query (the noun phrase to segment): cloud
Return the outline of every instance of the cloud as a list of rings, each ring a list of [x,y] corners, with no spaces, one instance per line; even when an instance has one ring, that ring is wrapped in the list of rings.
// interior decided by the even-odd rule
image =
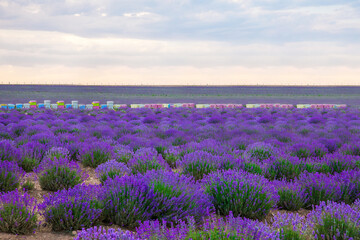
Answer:
[[[148,39],[140,39],[113,37],[93,38],[80,37],[75,35],[56,32],[40,31],[8,30],[0,30],[0,49],[1,53],[0,64],[4,65],[8,64],[28,66],[56,64],[78,67],[91,67],[111,65],[116,66],[142,67],[165,66],[191,66],[201,68],[205,67],[228,66],[260,67],[289,66],[301,68],[308,67],[339,66],[360,67],[360,44],[343,45],[335,42],[295,42],[283,44],[265,44],[261,43],[243,44],[228,43],[219,41],[171,41]]]
[[[110,73],[118,74],[118,69],[137,76],[136,69],[152,69],[148,76],[162,76],[159,71],[181,74],[182,70],[191,71],[183,75],[200,76],[204,69],[208,69],[203,77],[223,75],[235,80],[235,75],[243,71],[252,76],[264,77],[274,69],[275,76],[280,76],[280,71],[291,69],[292,74],[299,73],[302,77],[311,72],[323,79],[329,69],[342,69],[350,75],[356,72],[360,67],[360,3],[354,0],[345,1],[333,0],[328,1],[292,0],[287,1],[273,0],[218,0],[200,1],[178,0],[69,0],[49,1],[45,0],[0,0],[0,64],[2,71],[8,66],[28,73],[30,68],[38,70],[42,67],[66,70],[71,74],[93,74],[93,69],[108,69]],[[43,71],[42,75],[58,79],[53,73]],[[264,72],[258,76],[253,70]],[[225,75],[225,68],[231,72]],[[110,75],[103,72],[110,79]]]

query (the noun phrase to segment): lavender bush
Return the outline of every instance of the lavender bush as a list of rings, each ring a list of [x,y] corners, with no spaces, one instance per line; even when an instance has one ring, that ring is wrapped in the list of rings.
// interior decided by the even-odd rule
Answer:
[[[360,211],[357,209],[355,209],[348,205],[343,203],[337,203],[329,201],[330,202],[322,202],[317,206],[315,206],[314,210],[307,216],[309,224],[313,226],[313,233],[317,239],[348,239],[346,240],[355,239],[359,239],[360,233]]]
[[[0,194],[0,231],[3,232],[15,234],[29,234],[34,233],[37,226],[37,214],[36,216],[37,209],[36,200],[28,195],[27,193],[21,193],[16,190],[14,191]]]
[[[97,167],[95,171],[97,176],[100,180],[102,183],[106,181],[109,178],[113,179],[116,176],[120,176],[120,177],[126,174],[130,174],[130,170],[124,163],[116,161],[117,160],[110,160],[105,163],[101,164]]]
[[[16,162],[2,161],[0,161],[0,192],[5,192],[12,191],[18,188],[20,184],[20,182],[25,174],[25,172],[18,166]]]
[[[154,170],[165,169],[169,169],[168,165],[162,157],[162,156],[158,154],[156,150],[152,148],[141,148],[136,151],[136,152],[133,157],[129,160],[128,165],[130,167],[133,174],[140,173],[145,173],[146,171],[156,169]]]
[[[266,179],[261,176],[241,171],[230,170],[224,171],[214,172],[208,175],[203,181],[203,183],[206,189],[206,193],[210,196],[217,213],[221,215],[228,215],[231,211],[234,215],[253,219],[263,219],[269,212],[275,203],[274,198],[274,189]]]
[[[67,190],[66,189],[53,193],[45,197],[43,202],[38,206],[47,223],[51,225],[53,231],[67,231],[78,230],[84,228],[92,227],[96,223],[101,220],[102,206],[98,198],[102,191],[101,186],[91,185],[88,186],[84,185],[78,185]]]
[[[113,155],[112,146],[104,142],[94,142],[90,144],[83,144],[81,149],[79,153],[81,161],[84,165],[84,166],[88,166],[94,168],[95,168],[99,165],[106,162],[111,159]]]
[[[69,160],[65,158],[58,158],[54,157],[53,159],[49,158],[43,160],[39,166],[35,171],[38,176],[40,185],[43,190],[54,191],[71,188],[80,183],[87,178],[87,174],[82,171],[77,163]]]

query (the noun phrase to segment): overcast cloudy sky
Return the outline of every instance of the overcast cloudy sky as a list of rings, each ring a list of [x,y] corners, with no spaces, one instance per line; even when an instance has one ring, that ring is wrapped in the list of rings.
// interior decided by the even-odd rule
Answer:
[[[355,84],[360,85],[360,1],[318,0],[179,0],[0,0],[0,83],[32,83],[117,84],[121,85],[138,84],[285,84],[308,85]]]

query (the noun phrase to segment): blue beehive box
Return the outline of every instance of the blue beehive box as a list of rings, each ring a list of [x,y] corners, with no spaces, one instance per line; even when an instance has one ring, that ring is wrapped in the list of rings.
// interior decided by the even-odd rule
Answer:
[[[79,104],[79,109],[83,110],[86,109],[86,108],[85,104]]]
[[[8,104],[8,109],[15,109],[15,104]]]
[[[18,104],[20,103],[16,104],[16,109],[22,109],[23,108],[23,104]]]
[[[72,106],[72,104],[67,104],[65,105],[66,109],[70,109]]]
[[[0,104],[1,109],[7,109],[7,104]]]
[[[45,104],[41,103],[39,103],[38,106],[38,108],[45,108]]]
[[[106,109],[107,108],[107,104],[101,104],[101,109]]]

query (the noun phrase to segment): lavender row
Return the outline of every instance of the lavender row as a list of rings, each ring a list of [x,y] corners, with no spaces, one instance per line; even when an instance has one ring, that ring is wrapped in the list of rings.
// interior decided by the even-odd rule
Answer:
[[[2,222],[6,224],[0,230],[17,234],[26,234],[35,230],[38,223],[36,217],[41,215],[54,231],[70,231],[109,223],[132,229],[133,233],[120,232],[125,237],[144,238],[145,227],[162,230],[147,238],[161,239],[175,231],[179,239],[206,239],[215,237],[226,239],[250,238],[252,229],[262,228],[261,221],[268,220],[274,210],[325,209],[325,201],[335,208],[353,209],[358,203],[360,195],[360,175],[359,114],[358,110],[302,110],[228,109],[224,110],[208,109],[127,109],[120,112],[97,111],[91,112],[64,111],[60,112],[47,111],[9,112],[0,114],[0,187],[2,192]],[[321,214],[301,220],[300,229],[282,229],[273,230],[276,223],[269,222],[264,228],[269,228],[269,239],[284,238],[285,234],[304,236],[316,235],[320,239],[357,239],[358,225],[350,224],[347,216],[334,219],[349,212],[329,212],[323,220]],[[41,188],[49,193],[41,204],[35,204],[28,195],[18,193],[18,188],[28,189],[29,182],[25,182],[29,175],[34,176],[39,182]],[[102,185],[92,186],[81,185],[89,177],[83,167],[93,167]],[[232,229],[226,221],[240,221],[245,228]],[[282,219],[298,219],[295,215],[278,216]],[[105,234],[102,229],[93,230],[93,234]],[[325,224],[331,224],[331,232],[326,229]],[[165,234],[162,238],[156,235]],[[227,220],[220,220],[227,216]]]

